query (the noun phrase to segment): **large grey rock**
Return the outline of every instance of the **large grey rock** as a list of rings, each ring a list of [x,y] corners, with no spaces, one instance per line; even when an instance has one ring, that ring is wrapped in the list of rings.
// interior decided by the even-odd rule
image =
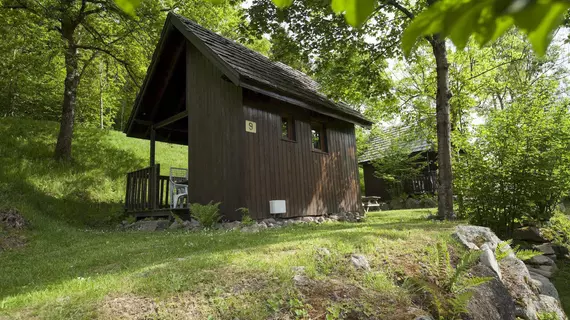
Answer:
[[[367,271],[370,270],[370,266],[368,261],[366,257],[362,255],[357,254],[353,254],[351,257],[351,261],[354,267],[358,269],[365,270]]]
[[[513,255],[509,255],[500,261],[499,263],[501,270],[503,284],[507,289],[515,303],[516,304],[517,316],[523,317],[527,312],[527,307],[532,300],[532,298],[537,295],[527,283],[531,283],[531,278],[528,269],[524,263]],[[531,311],[527,313],[533,313]]]
[[[231,230],[235,230],[240,228],[242,224],[240,221],[234,221],[230,222],[225,222],[221,224],[222,228],[224,229]]]
[[[486,243],[481,246],[481,250],[482,252],[480,258],[481,263],[486,266],[490,268],[500,280],[502,278],[500,268],[496,259],[494,252],[492,251],[487,243]]]
[[[387,203],[384,202],[380,203],[380,210],[383,211],[389,211],[391,209],[389,204]]]
[[[542,275],[548,278],[552,278],[554,274],[558,269],[556,265],[547,266],[543,265],[539,266],[528,266],[529,273],[530,272],[531,272]]]
[[[551,296],[540,294],[538,302],[534,305],[536,305],[537,313],[555,313],[558,317],[559,320],[567,320],[568,318],[563,310],[559,300]]]
[[[548,242],[548,241],[541,233],[539,228],[532,226],[528,226],[530,227],[525,227],[519,228],[514,230],[513,235],[513,239],[531,242],[544,243]]]
[[[543,255],[539,255],[539,256],[532,257],[531,259],[525,261],[526,264],[534,266],[547,265],[552,266],[550,265],[555,265],[555,263],[552,259],[548,257]]]
[[[327,248],[321,247],[322,248],[317,248],[316,251],[318,255],[322,257],[323,256],[330,256],[331,254],[331,253]]]
[[[268,225],[269,224],[277,224],[277,220],[276,220],[273,218],[267,218],[269,219],[265,219],[261,221]]]
[[[465,319],[476,320],[506,320],[515,319],[516,308],[514,302],[506,288],[496,276],[494,271],[484,265],[480,264],[472,268],[471,272],[474,276],[481,277],[492,277],[495,279],[478,286],[473,289],[473,296],[470,300],[467,307],[468,313]]]
[[[201,224],[196,220],[193,219],[189,220],[185,220],[183,223],[185,229],[189,230],[193,229],[197,229],[201,227]]]
[[[537,288],[540,294],[541,294],[553,297],[556,299],[559,299],[559,295],[557,290],[547,277],[544,277],[543,275],[530,271],[530,274],[533,281],[533,283]]]
[[[452,236],[467,248],[473,250],[479,250],[482,245],[486,243],[493,252],[494,252],[497,246],[501,241],[489,228],[477,226],[465,225],[461,225],[456,227],[455,231]]]
[[[169,220],[143,220],[136,222],[134,225],[134,229],[141,231],[157,231],[164,230],[168,228],[170,224]]]
[[[543,243],[545,244],[538,245],[534,245],[532,249],[537,250],[541,252],[546,255],[552,255],[556,254],[552,244],[550,243]]]
[[[177,221],[175,221],[170,225],[168,229],[171,230],[175,230],[182,229],[184,227],[183,224],[176,220]]]
[[[240,231],[246,233],[256,233],[260,231],[260,229],[258,225],[257,224],[253,224],[253,225],[243,227]]]

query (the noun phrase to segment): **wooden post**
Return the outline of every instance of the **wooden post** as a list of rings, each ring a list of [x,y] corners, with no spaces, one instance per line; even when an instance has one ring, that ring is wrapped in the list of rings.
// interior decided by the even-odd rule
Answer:
[[[159,172],[157,172],[157,167],[159,167],[155,165],[155,155],[156,135],[156,131],[153,125],[150,132],[150,161],[149,184],[149,198],[150,196],[149,203],[150,209],[153,210],[157,209],[156,197],[157,193],[157,181],[156,177],[158,176]]]
[[[156,135],[156,131],[154,127],[151,127],[150,136],[150,167],[153,167],[155,164],[155,153]]]

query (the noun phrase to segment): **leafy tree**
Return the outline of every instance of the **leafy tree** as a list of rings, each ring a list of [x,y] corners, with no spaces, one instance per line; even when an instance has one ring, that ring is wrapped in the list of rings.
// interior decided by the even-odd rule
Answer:
[[[359,94],[352,96],[346,94],[340,98],[348,97],[351,102],[358,100],[365,102],[381,98],[383,93],[389,90],[389,83],[383,73],[386,65],[386,58],[399,56],[401,52],[399,46],[404,28],[422,9],[435,2],[419,2],[412,4],[405,2],[392,1],[373,3],[373,14],[367,17],[367,21],[356,30],[345,24],[342,17],[336,16],[334,10],[325,2],[312,0],[295,2],[285,10],[277,10],[269,0],[255,0],[248,11],[251,19],[251,25],[262,33],[275,34],[286,25],[288,34],[297,42],[304,55],[316,57],[317,70],[327,69],[327,61],[339,61],[336,68],[344,73],[344,78],[341,72],[327,72],[334,77],[328,83],[336,83],[338,88],[343,85],[349,88],[351,83],[356,83],[371,90],[347,91]],[[438,140],[439,182],[439,213],[441,218],[454,218],[453,210],[450,138],[449,106],[448,69],[447,53],[445,39],[436,33],[426,37],[435,61],[436,79],[437,88],[435,95],[437,136]],[[351,70],[341,66],[356,66],[360,66]],[[356,81],[345,79],[355,74]],[[347,20],[351,20],[347,10]]]
[[[568,110],[569,101],[553,94],[557,84],[550,81],[543,81],[528,89],[528,96],[521,96],[501,109],[491,110],[485,124],[478,127],[472,137],[467,136],[457,142],[465,152],[456,163],[456,170],[459,175],[457,190],[465,196],[462,213],[474,223],[490,227],[500,235],[510,236],[517,225],[524,224],[536,224],[548,220],[552,215],[556,206],[570,187],[570,114]]]
[[[0,100],[0,115],[29,116],[45,119],[60,120],[61,125],[55,152],[56,158],[63,160],[71,160],[71,147],[74,123],[78,122],[107,128],[111,126],[121,129],[128,115],[157,43],[168,10],[174,10],[227,37],[242,41],[262,52],[268,52],[268,40],[254,40],[241,28],[242,16],[237,2],[218,6],[207,2],[181,1],[167,0],[159,2],[148,0],[138,2],[136,18],[121,11],[112,0],[32,0],[7,0],[0,2],[0,33],[4,40],[0,45],[0,85],[7,98]]]
[[[63,89],[63,99],[61,111],[60,129],[55,150],[55,158],[62,160],[71,160],[71,148],[77,101],[77,93],[80,81],[86,69],[99,53],[106,54],[123,64],[134,81],[138,82],[136,75],[130,68],[129,64],[113,46],[119,44],[126,36],[134,31],[134,24],[127,25],[126,21],[127,17],[112,1],[86,0],[79,1],[57,0],[44,1],[8,0],[1,5],[3,9],[13,11],[13,14],[24,21],[41,25],[59,35],[61,39],[57,46],[63,49],[57,52],[63,56],[66,73]],[[34,37],[31,33],[27,37]]]

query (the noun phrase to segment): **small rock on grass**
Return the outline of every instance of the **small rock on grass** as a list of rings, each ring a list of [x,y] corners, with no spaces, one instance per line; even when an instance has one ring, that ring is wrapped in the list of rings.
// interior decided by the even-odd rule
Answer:
[[[358,254],[353,254],[351,257],[351,261],[355,268],[358,269],[367,271],[371,269],[368,261],[366,257],[362,255]]]

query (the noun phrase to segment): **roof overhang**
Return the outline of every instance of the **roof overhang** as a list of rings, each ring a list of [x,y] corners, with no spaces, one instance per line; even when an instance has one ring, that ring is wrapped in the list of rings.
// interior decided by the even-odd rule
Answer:
[[[124,131],[129,137],[140,109],[141,102],[147,91],[150,80],[156,75],[158,61],[161,56],[164,49],[164,45],[168,39],[175,30],[179,32],[208,59],[235,85],[309,110],[334,118],[368,128],[372,126],[373,122],[363,116],[332,109],[328,104],[335,104],[331,101],[324,102],[319,99],[309,99],[296,94],[287,90],[275,87],[269,87],[252,79],[242,76],[219,56],[214,52],[197,36],[185,27],[183,22],[178,18],[176,14],[169,13],[167,17],[156,49],[154,53],[144,81],[135,101],[135,104]],[[151,126],[154,124],[150,123],[147,125]]]

